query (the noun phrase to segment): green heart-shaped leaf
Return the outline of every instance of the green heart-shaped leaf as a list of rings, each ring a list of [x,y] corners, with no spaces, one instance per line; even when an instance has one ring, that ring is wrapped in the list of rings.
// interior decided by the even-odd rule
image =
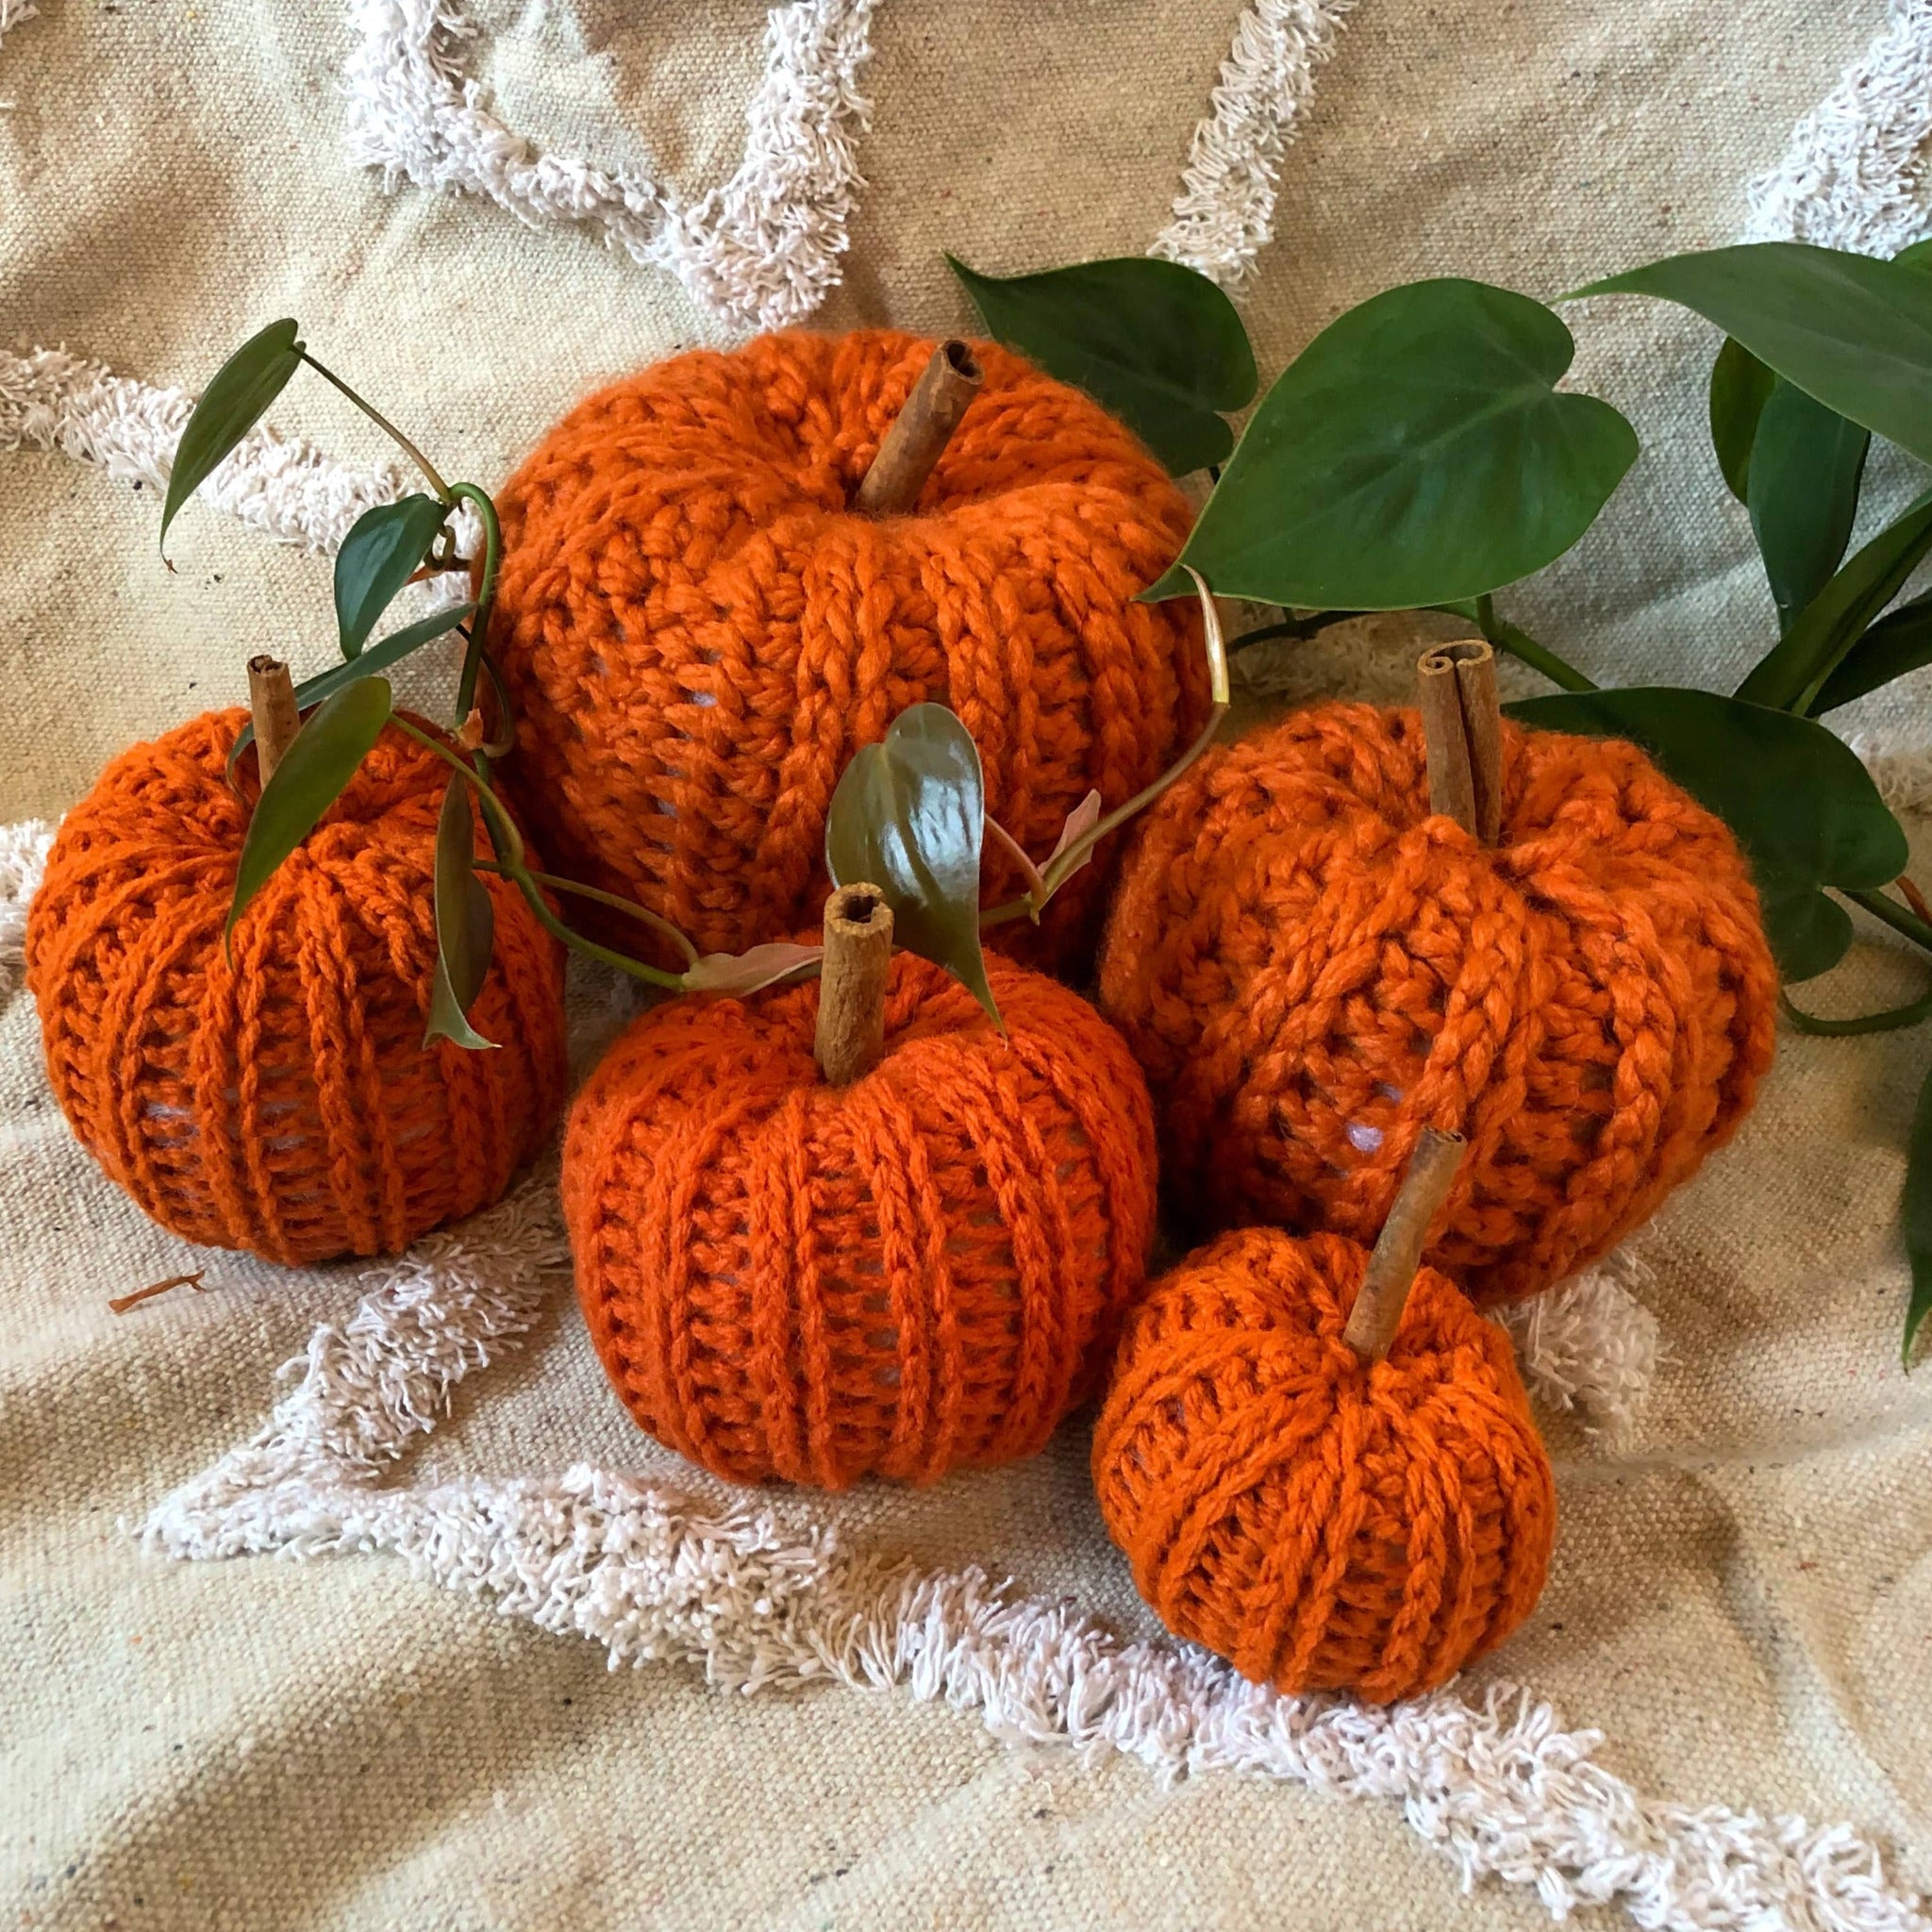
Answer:
[[[335,562],[334,591],[341,654],[346,660],[357,657],[383,612],[425,559],[449,511],[445,504],[420,492],[371,509],[358,519],[342,541]]]
[[[980,857],[985,829],[983,778],[976,744],[961,721],[946,707],[930,702],[914,705],[896,718],[881,741],[856,752],[835,790],[826,824],[826,866],[835,886],[865,882],[877,887],[892,908],[895,942],[944,968],[972,991],[997,1024],[1000,1018],[987,979],[979,930]]]
[[[1530,727],[1631,740],[1645,748],[1668,775],[1728,824],[1751,861],[1769,938],[1782,972],[1791,981],[1811,977],[1836,963],[1851,941],[1851,924],[1842,908],[1823,896],[1822,886],[1874,890],[1895,878],[1907,864],[1907,839],[1858,758],[1831,732],[1808,719],[1702,691],[1646,687],[1544,696],[1508,705],[1507,713]]]
[[[467,1016],[487,977],[493,943],[493,908],[490,892],[475,874],[475,823],[468,780],[452,772],[440,816],[435,848],[434,904],[438,951],[425,1045],[441,1035],[468,1049],[489,1049],[496,1045],[472,1027]]]
[[[1669,258],[1590,285],[1575,294],[1640,293],[1674,302],[1707,317],[1775,372],[1830,409],[1932,462],[1932,302],[1927,299],[1924,267],[1915,260],[1886,260],[1794,242],[1761,242]]]
[[[1708,415],[1711,439],[1727,488],[1740,502],[1747,502],[1747,478],[1752,449],[1762,412],[1778,377],[1740,343],[1726,337],[1713,365],[1708,392]]]
[[[1175,565],[1148,596],[1193,594],[1185,566],[1198,568],[1217,593],[1302,608],[1413,608],[1477,596],[1536,572],[1571,547],[1594,519],[1638,454],[1631,426],[1607,403],[1555,389],[1574,358],[1574,341],[1557,316],[1529,298],[1473,281],[1444,278],[1392,290],[1348,312],[1324,331],[1276,381],[1255,414]]]
[[[1783,632],[1819,594],[1844,558],[1857,508],[1871,432],[1825,407],[1788,381],[1777,377],[1763,408],[1748,462],[1746,502]]]
[[[350,684],[386,669],[467,620],[477,608],[473,601],[438,610],[373,644],[350,661],[339,663],[294,688],[298,709],[307,710]],[[254,739],[253,722],[245,723],[229,755],[227,762],[229,774]]]
[[[1174,475],[1224,461],[1235,439],[1219,412],[1238,410],[1253,399],[1257,380],[1255,359],[1241,316],[1223,291],[1197,272],[1173,262],[1141,258],[1102,260],[1038,274],[1001,278],[984,275],[948,255],[947,261],[978,309],[989,333],[1062,380],[1085,391],[1128,424]]]
[[[391,715],[392,694],[388,680],[378,675],[362,678],[327,700],[302,726],[260,793],[244,838],[224,940],[232,933],[246,906],[341,793]]]
[[[285,319],[271,324],[238,349],[207,385],[178,441],[170,469],[160,527],[163,555],[167,531],[179,508],[257,424],[300,366],[304,352],[296,321]]]
[[[1757,705],[1808,711],[1819,702],[1832,675],[1932,548],[1932,492],[1927,492],[1851,558],[1792,623],[1786,634],[1739,686],[1737,695]]]

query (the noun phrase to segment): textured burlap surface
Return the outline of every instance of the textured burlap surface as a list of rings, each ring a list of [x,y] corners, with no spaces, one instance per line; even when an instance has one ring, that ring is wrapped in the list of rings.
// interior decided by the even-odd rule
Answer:
[[[187,1566],[142,1557],[121,1526],[258,1425],[278,1364],[356,1299],[352,1270],[292,1273],[188,1250],[141,1219],[73,1144],[42,1085],[31,1004],[16,989],[0,1010],[0,1907],[19,1925],[1144,1927],[1528,1925],[1544,1918],[1532,1893],[1491,1885],[1468,1899],[1390,1807],[1217,1776],[1165,1790],[1138,1764],[1007,1748],[972,1719],[882,1692],[724,1696],[681,1669],[607,1673],[598,1652],[435,1589],[382,1556]],[[1907,1270],[1890,1225],[1924,1042],[1787,1038],[1758,1115],[1642,1240],[1668,1353],[1642,1422],[1612,1441],[1550,1417],[1563,1517],[1557,1569],[1537,1619],[1464,1688],[1508,1678],[1607,1734],[1604,1762],[1654,1796],[1848,1821],[1886,1844],[1901,1884],[1932,1888],[1932,1376],[1897,1366]],[[0,348],[63,345],[127,375],[193,388],[242,334],[282,312],[455,473],[492,483],[586,387],[683,343],[726,339],[668,275],[479,203],[383,189],[342,152],[344,9],[277,0],[47,0],[0,48]],[[1433,272],[1470,273],[1548,296],[1611,267],[1737,233],[1744,188],[1884,18],[1880,0],[1815,8],[1779,0],[1359,0],[1284,168],[1276,233],[1246,312],[1268,374],[1332,315],[1384,285]],[[1000,271],[1143,249],[1162,225],[1237,8],[1168,0],[896,0],[880,10],[849,274],[819,322],[966,323],[938,251]],[[0,455],[0,820],[58,814],[119,746],[240,692],[246,656],[275,646],[307,672],[329,660],[326,565],[194,509],[158,564],[154,497],[56,454]],[[1699,421],[1709,333],[1664,310],[1600,302],[1578,316],[1580,376],[1639,423],[1647,454],[1598,530],[1513,610],[1600,677],[1724,678],[1760,647],[1769,614],[1742,516],[1722,495]],[[753,0],[667,9],[491,0],[475,60],[508,117],[555,143],[704,183],[734,165],[764,9]],[[1141,1629],[1141,1613],[1092,1511],[1077,1426],[1035,1464],[923,1493],[786,1500],[942,1569],[972,1563]],[[545,1473],[580,1459],[702,1488],[617,1410],[563,1284],[530,1343],[468,1385],[407,1474]],[[1400,690],[1409,658],[1391,625],[1273,667],[1291,689]],[[1834,1010],[1909,996],[1915,968],[1872,940],[1811,1000]],[[386,453],[333,396],[301,384],[274,419],[362,462]],[[110,1316],[106,1298],[207,1259],[208,1290]],[[1932,728],[1908,696],[1855,720],[1903,747]]]

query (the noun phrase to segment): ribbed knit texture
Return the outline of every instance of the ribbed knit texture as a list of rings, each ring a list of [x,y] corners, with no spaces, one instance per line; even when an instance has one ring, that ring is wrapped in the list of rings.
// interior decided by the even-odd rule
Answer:
[[[792,333],[671,358],[590,398],[557,427],[499,496],[506,546],[491,638],[517,704],[519,744],[501,775],[564,874],[634,896],[680,925],[704,950],[738,951],[813,923],[826,888],[822,859],[826,807],[850,757],[918,700],[947,702],[972,730],[984,762],[989,809],[1040,859],[1091,787],[1111,807],[1152,779],[1205,717],[1205,673],[1192,605],[1132,602],[1171,563],[1191,525],[1186,500],[1127,430],[1092,402],[991,343],[974,344],[986,379],[910,515],[871,519],[847,505],[932,350],[931,341],[876,329],[838,338]],[[1113,868],[1110,852],[1058,894],[1042,931],[1016,923],[997,936],[1020,955],[1064,966],[1088,956]],[[585,903],[577,916],[625,944],[639,943],[639,927]],[[986,890],[999,899],[1023,890],[1010,860],[989,851]]]
[[[494,962],[470,1014],[496,1052],[423,1043],[437,955],[433,913],[434,841],[447,768],[399,732],[386,731],[329,813],[243,912],[226,959],[221,940],[257,785],[252,758],[238,766],[239,798],[224,780],[225,758],[248,714],[239,708],[207,714],[121,755],[62,824],[26,927],[28,984],[38,1003],[51,1086],[77,1137],[146,1213],[186,1239],[294,1263],[399,1251],[423,1233],[494,1201],[546,1133],[565,1095],[561,955],[507,881],[487,879],[495,912]]]
[[[1104,1520],[1131,1562],[1137,1586],[1169,1628],[1226,1657],[1244,1675],[1291,1692],[1342,1689],[1381,1704],[1434,1689],[1516,1627],[1534,1607],[1544,1581],[1556,1524],[1553,1481],[1505,1335],[1433,1269],[1420,1270],[1389,1357],[1368,1365],[1342,1340],[1369,1252],[1334,1234],[1298,1239],[1259,1227],[1224,1235],[1158,1281],[1130,1316],[1092,1444],[1092,1470]]]
[[[1143,820],[1127,858],[1103,952],[1099,999],[1150,1074],[1175,1206],[1208,1228],[1262,1221],[1374,1240],[1424,1124],[1466,1134],[1472,1141],[1429,1257],[1482,1302],[1536,1292],[1601,1255],[1645,1218],[1743,1118],[1773,1053],[1777,982],[1750,879],[1730,833],[1629,744],[1504,726],[1504,824],[1499,847],[1487,851],[1449,819],[1429,816],[1424,748],[1416,712],[1339,703],[1309,709],[1201,761]]]
[[[596,1348],[618,1392],[644,1430],[720,1475],[841,1488],[870,1472],[917,1482],[1034,1454],[1099,1378],[1124,1307],[1143,1283],[1156,1202],[1151,1104],[1131,1055],[1091,1008],[1056,982],[997,958],[988,965],[1009,1037],[1003,1041],[970,995],[938,968],[904,953],[893,959],[883,1060],[845,1090],[824,1085],[812,1058],[817,983],[743,1002],[677,999],[641,1016],[598,1067],[574,1107],[566,1141],[562,1191],[582,1304]]]

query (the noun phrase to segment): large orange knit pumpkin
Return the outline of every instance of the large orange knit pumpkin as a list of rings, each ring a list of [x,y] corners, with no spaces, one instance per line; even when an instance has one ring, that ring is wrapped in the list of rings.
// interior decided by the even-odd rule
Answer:
[[[791,333],[674,358],[591,396],[558,425],[500,494],[505,551],[491,639],[515,700],[518,741],[500,776],[561,874],[635,897],[710,951],[740,951],[811,922],[826,891],[822,857],[828,800],[852,754],[919,700],[948,703],[971,729],[984,761],[989,810],[1038,858],[1052,850],[1069,812],[1094,788],[1111,808],[1152,780],[1205,718],[1206,682],[1192,605],[1133,602],[1174,560],[1191,521],[1185,499],[1131,434],[1092,401],[990,342],[974,344],[985,379],[910,514],[873,518],[852,508],[854,491],[934,346],[908,334],[871,329],[838,338]],[[1059,893],[1041,932],[1024,923],[1001,931],[1024,955],[1066,964],[1091,945],[1112,864],[1103,861]],[[618,944],[637,944],[637,925],[585,903],[575,913]],[[1024,889],[1008,859],[989,850],[987,891],[996,901]]]
[[[225,758],[248,714],[240,708],[207,714],[121,755],[62,823],[27,923],[26,956],[54,1092],[78,1138],[145,1212],[183,1238],[293,1263],[400,1250],[420,1234],[497,1199],[554,1121],[566,1083],[559,952],[507,882],[488,880],[495,913],[495,958],[471,1016],[495,1052],[424,1042],[437,954],[432,903],[435,834],[448,771],[434,756],[391,728],[384,733],[333,808],[245,909],[225,958],[222,937],[257,783],[252,758],[239,763],[240,798],[224,780]]]
[[[1137,1586],[1169,1628],[1228,1657],[1244,1675],[1291,1692],[1342,1689],[1381,1703],[1432,1690],[1516,1628],[1535,1605],[1545,1577],[1556,1525],[1552,1477],[1505,1335],[1432,1268],[1418,1272],[1388,1358],[1367,1363],[1342,1339],[1369,1254],[1331,1233],[1298,1239],[1257,1227],[1226,1234],[1157,1282],[1129,1318],[1092,1442],[1093,1479],[1108,1529],[1131,1561]]]
[[[722,1476],[841,1488],[870,1472],[917,1482],[1034,1454],[1098,1378],[1124,1307],[1142,1283],[1156,1208],[1153,1124],[1144,1084],[1124,1046],[1090,1006],[1053,980],[994,958],[988,973],[1008,1031],[1004,1040],[964,989],[928,962],[902,953],[891,961],[882,1059],[849,1087],[823,1082],[813,1058],[818,983],[742,1001],[675,1000],[642,1015],[597,1068],[574,1106],[566,1141],[562,1189],[580,1297],[595,1345],[616,1391],[645,1431]]]
[[[1163,797],[1136,831],[1103,951],[1099,998],[1150,1074],[1174,1199],[1210,1227],[1259,1220],[1371,1239],[1382,1223],[1423,1125],[1464,1133],[1472,1142],[1431,1258],[1484,1301],[1536,1292],[1614,1245],[1729,1135],[1750,1106],[1773,1050],[1776,978],[1746,868],[1726,827],[1673,784],[1632,744],[1504,726],[1503,834],[1493,850],[1431,811],[1418,713],[1338,703],[1309,709],[1204,759]]]

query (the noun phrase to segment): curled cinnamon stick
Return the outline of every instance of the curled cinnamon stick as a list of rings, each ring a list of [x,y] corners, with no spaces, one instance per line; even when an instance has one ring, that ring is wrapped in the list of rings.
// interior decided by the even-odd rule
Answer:
[[[1430,1224],[1448,1194],[1467,1146],[1464,1136],[1424,1128],[1400,1190],[1372,1254],[1345,1330],[1345,1341],[1367,1362],[1385,1358],[1400,1327],[1404,1308],[1419,1267]]]
[[[1432,812],[1453,818],[1485,845],[1496,844],[1500,832],[1502,791],[1502,745],[1500,704],[1492,648],[1487,641],[1473,639],[1434,647],[1418,659],[1418,694],[1425,742]]]
[[[858,508],[872,514],[891,514],[910,509],[979,387],[982,375],[967,342],[951,338],[939,345],[882,442],[858,491]]]
[[[836,890],[826,901],[824,918],[824,951],[814,1052],[824,1079],[833,1086],[850,1085],[870,1070],[883,1055],[884,1018],[892,948],[892,912],[879,888],[858,882]]]
[[[265,787],[299,730],[301,722],[288,664],[266,655],[256,656],[248,661],[250,702],[260,781]]]

